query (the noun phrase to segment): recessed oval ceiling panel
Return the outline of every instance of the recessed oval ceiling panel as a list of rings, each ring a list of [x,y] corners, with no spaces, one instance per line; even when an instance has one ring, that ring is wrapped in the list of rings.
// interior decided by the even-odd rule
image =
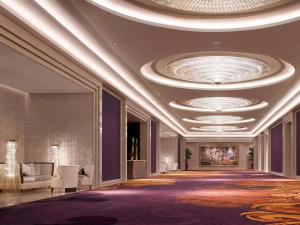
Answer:
[[[123,17],[136,21],[152,25],[175,29],[195,31],[214,31],[219,32],[230,31],[247,30],[273,26],[280,24],[287,23],[299,19],[300,15],[300,1],[296,0],[183,0],[105,0],[88,0],[93,4],[105,10]]]
[[[276,59],[269,56],[249,53],[233,52],[195,52],[193,53],[186,53],[173,55],[148,63],[141,68],[141,72],[144,77],[154,82],[168,86],[190,89],[209,90],[231,90],[246,89],[265,86],[275,84],[283,81],[291,77],[295,72],[294,66],[282,60]]]

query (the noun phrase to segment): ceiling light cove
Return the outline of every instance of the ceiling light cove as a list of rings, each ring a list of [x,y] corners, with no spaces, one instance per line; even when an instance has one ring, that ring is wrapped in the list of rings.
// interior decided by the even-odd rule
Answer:
[[[224,132],[237,131],[241,131],[249,129],[246,127],[229,126],[203,126],[201,127],[193,127],[190,129],[198,131],[214,132],[218,132],[219,133]]]
[[[223,124],[221,125],[228,124],[236,124],[249,123],[255,121],[255,119],[253,118],[246,119],[242,117],[238,116],[224,115],[214,115],[210,116],[200,116],[193,119],[185,118],[182,119],[183,121],[191,123],[204,124]]]
[[[282,60],[276,59],[269,56],[249,53],[235,52],[193,52],[173,55],[148,63],[141,68],[141,73],[145,78],[157,83],[168,86],[190,89],[207,90],[231,90],[246,89],[260,87],[278,83],[283,81],[295,74],[295,70],[292,65]]]
[[[300,15],[300,1],[296,0],[87,0],[91,3],[105,10],[120,16],[136,21],[147,24],[181,30],[214,32],[234,31],[247,30],[268,27],[290,22],[299,19]]]
[[[195,98],[184,101],[183,103],[174,101],[169,103],[171,107],[179,109],[188,111],[205,112],[239,112],[257,110],[265,107],[269,104],[267,102],[258,100],[241,98],[233,97],[203,97],[199,98]]]

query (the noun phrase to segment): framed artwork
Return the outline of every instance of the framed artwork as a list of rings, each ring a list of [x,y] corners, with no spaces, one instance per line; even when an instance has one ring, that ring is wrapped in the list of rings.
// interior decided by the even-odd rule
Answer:
[[[239,164],[239,150],[238,146],[200,146],[199,152],[200,150],[199,158],[200,156],[200,166],[238,166]]]

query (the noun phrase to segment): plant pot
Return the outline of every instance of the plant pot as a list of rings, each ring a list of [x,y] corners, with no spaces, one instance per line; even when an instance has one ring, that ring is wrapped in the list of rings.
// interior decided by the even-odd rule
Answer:
[[[189,164],[188,165],[188,160],[186,160],[185,163],[185,170],[188,170]]]

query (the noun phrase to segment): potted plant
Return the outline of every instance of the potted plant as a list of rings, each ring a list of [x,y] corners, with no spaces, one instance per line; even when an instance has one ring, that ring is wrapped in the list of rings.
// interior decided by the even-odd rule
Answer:
[[[250,163],[250,167],[253,171],[254,167],[254,148],[255,147],[251,146],[250,145],[248,153],[248,158]]]
[[[191,157],[192,153],[190,149],[189,148],[185,148],[185,170],[188,170],[189,163],[188,165],[189,160]]]

